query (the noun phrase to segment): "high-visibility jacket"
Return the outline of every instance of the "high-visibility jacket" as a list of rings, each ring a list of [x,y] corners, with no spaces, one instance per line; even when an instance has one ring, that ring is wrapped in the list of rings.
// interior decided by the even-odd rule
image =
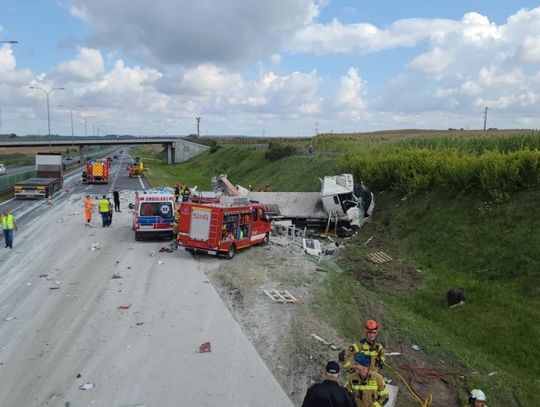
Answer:
[[[369,371],[367,377],[364,379],[359,376],[356,372],[349,375],[346,386],[353,394],[357,404],[357,407],[382,407],[388,402],[389,396],[388,388],[387,388],[383,377],[378,372]]]
[[[351,344],[349,347],[342,350],[338,356],[339,360],[343,363],[343,368],[353,372],[353,364],[354,358],[357,354],[362,353],[371,358],[370,370],[375,371],[383,367],[385,360],[385,352],[382,344],[375,342],[371,343],[365,338]]]
[[[94,205],[93,200],[90,198],[86,198],[85,201],[85,210],[89,210],[88,211],[92,210],[92,209]]]
[[[100,199],[99,202],[98,207],[99,205],[99,212],[102,213],[108,213],[109,211],[109,203],[107,199]]]
[[[4,215],[2,215],[2,228],[5,230],[10,230],[14,229],[15,224],[14,222],[14,218],[12,214],[8,214],[7,217]]]

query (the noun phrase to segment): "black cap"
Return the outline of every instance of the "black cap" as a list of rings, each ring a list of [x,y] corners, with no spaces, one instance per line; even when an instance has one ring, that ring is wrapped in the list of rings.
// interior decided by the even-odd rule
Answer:
[[[339,364],[335,361],[329,361],[327,364],[325,369],[327,373],[334,374],[336,374],[340,372],[340,368]]]

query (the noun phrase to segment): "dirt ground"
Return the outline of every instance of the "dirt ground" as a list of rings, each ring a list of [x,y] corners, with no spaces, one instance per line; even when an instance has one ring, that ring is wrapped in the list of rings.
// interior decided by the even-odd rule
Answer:
[[[216,262],[214,258],[206,256],[195,256],[231,312],[295,406],[300,406],[307,389],[311,384],[320,380],[325,363],[329,360],[336,360],[338,351],[314,339],[313,333],[341,349],[350,343],[348,339],[341,337],[332,327],[318,319],[310,309],[309,302],[312,290],[326,275],[309,256],[305,255],[300,247],[294,245],[284,246],[272,244],[272,239],[269,245],[250,248],[237,254],[231,261],[223,260]],[[401,356],[391,358],[394,365],[405,367],[399,372],[409,380],[413,379],[415,388],[421,395],[434,394],[432,406],[451,407],[460,405],[456,390],[456,377],[434,378],[434,371],[418,369],[414,372],[406,370],[408,366],[444,368],[439,361],[423,352],[413,350],[407,340],[403,339],[402,343],[386,345],[387,351],[400,352]],[[396,406],[406,407],[419,405],[394,374],[387,369],[385,374],[400,388]],[[284,304],[275,302],[264,293],[264,289],[286,290],[299,300],[296,304]]]

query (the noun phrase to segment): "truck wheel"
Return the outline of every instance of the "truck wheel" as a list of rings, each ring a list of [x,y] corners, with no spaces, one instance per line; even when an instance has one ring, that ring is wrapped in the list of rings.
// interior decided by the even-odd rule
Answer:
[[[227,259],[230,260],[234,257],[236,249],[234,244],[231,244],[228,249],[227,254]]]
[[[264,238],[262,244],[266,246],[267,245],[269,244],[269,234],[267,233]]]
[[[135,232],[135,240],[137,241],[141,240],[141,234],[137,232]]]

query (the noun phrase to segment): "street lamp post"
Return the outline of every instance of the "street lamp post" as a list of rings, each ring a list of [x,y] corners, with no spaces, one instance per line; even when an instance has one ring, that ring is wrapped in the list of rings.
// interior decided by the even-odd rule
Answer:
[[[69,110],[70,110],[71,126],[72,144],[72,148],[74,148],[74,134],[73,115],[73,110],[77,108],[83,107],[83,105],[69,106],[63,105],[59,105],[59,107],[65,108]]]
[[[35,89],[43,91],[46,94],[47,106],[48,130],[48,131],[49,153],[51,150],[51,141],[50,120],[50,114],[49,99],[49,95],[52,91],[57,90],[63,90],[66,88],[62,87],[54,87],[48,90],[48,91],[43,88],[35,86],[31,86],[29,88],[31,89]]]

